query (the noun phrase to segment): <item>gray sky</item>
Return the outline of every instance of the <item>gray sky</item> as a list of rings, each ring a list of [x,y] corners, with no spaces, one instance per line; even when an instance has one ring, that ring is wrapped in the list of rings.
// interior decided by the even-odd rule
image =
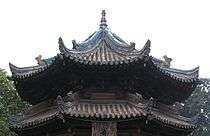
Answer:
[[[90,1],[86,0],[74,0],[76,1],[65,0],[0,0],[0,67],[5,69],[9,72],[8,62],[11,62],[17,66],[21,67],[26,66],[36,65],[35,57],[42,53],[43,58],[46,58],[54,56],[59,53],[57,41],[60,36],[62,37],[67,47],[71,48],[72,46],[71,42],[74,38],[78,42],[85,40],[90,34],[99,28],[102,8],[106,10],[107,23],[109,28],[127,42],[135,42],[138,49],[142,47],[149,38],[151,41],[151,55],[158,58],[162,58],[162,56],[166,54],[173,59],[172,63],[172,67],[183,69],[191,69],[197,66],[200,66],[200,77],[210,77],[210,50],[210,2],[207,0],[123,0],[94,0]]]

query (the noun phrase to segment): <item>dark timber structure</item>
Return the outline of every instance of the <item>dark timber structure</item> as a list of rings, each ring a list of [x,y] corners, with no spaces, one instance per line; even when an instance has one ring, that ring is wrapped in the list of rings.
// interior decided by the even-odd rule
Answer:
[[[22,99],[33,105],[30,108],[11,118],[11,125],[10,129],[21,136],[185,136],[193,132],[195,127],[191,118],[184,117],[180,115],[180,103],[187,99],[194,90],[198,83],[198,67],[191,70],[182,70],[170,68],[171,59],[164,55],[165,60],[160,60],[149,55],[150,51],[150,43],[149,39],[141,50],[135,49],[135,43],[127,43],[108,29],[105,16],[105,11],[103,11],[99,30],[90,35],[84,42],[80,43],[73,41],[73,49],[68,49],[61,38],[59,38],[59,48],[60,52],[57,56],[47,59],[41,59],[41,56],[36,58],[39,65],[30,67],[20,68],[10,64],[13,79],[18,92]]]

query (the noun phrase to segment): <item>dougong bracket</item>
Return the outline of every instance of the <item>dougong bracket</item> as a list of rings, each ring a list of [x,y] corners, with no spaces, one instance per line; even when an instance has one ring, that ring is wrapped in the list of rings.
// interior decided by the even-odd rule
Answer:
[[[56,99],[56,102],[58,106],[59,111],[62,113],[64,113],[65,107],[65,103],[63,99],[59,94]]]

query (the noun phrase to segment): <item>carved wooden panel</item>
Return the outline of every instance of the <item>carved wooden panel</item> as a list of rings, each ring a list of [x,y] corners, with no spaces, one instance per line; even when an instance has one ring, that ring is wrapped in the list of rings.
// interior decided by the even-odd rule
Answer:
[[[117,136],[117,123],[115,122],[93,122],[92,125],[92,136]]]

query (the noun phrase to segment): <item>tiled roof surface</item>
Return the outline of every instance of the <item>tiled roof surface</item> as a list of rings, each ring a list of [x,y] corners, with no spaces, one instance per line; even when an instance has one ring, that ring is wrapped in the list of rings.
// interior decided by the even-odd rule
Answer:
[[[127,101],[116,101],[118,100],[112,101],[94,101],[80,100],[82,101],[74,102],[65,102],[65,107],[62,112],[59,107],[55,105],[50,108],[49,107],[41,111],[37,111],[37,113],[32,112],[31,114],[29,109],[28,115],[27,113],[18,119],[20,120],[13,121],[11,124],[13,128],[19,129],[26,128],[42,124],[48,121],[53,119],[60,118],[60,116],[65,116],[75,118],[83,118],[92,119],[90,118],[99,119],[113,119],[117,120],[126,119],[141,119],[141,117],[147,117],[148,115],[152,117],[152,120],[156,120],[157,122],[172,126],[177,128],[186,129],[191,129],[195,127],[194,125],[190,123],[190,119],[178,115],[174,115],[168,111],[169,112],[163,112],[163,111],[159,109],[151,108],[151,111],[146,110],[146,104],[140,103],[139,104]]]

